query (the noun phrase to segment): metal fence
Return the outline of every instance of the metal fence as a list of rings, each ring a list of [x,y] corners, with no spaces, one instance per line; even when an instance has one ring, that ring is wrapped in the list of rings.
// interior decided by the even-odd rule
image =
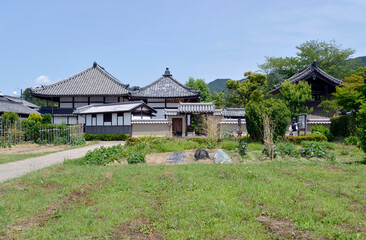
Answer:
[[[77,138],[82,136],[84,132],[84,125],[82,124],[71,125],[57,124],[38,124],[34,122],[21,120],[9,121],[4,121],[0,118],[0,144],[4,146],[11,145],[29,142],[41,143],[46,144],[67,144],[71,142],[73,138]]]

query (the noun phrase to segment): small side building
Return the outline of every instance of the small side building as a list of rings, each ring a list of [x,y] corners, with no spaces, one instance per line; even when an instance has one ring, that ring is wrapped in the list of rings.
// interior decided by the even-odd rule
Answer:
[[[132,136],[134,135],[132,129],[132,122],[138,120],[151,120],[154,115],[156,114],[156,110],[150,107],[142,101],[135,101],[131,102],[118,103],[100,104],[93,104],[77,108],[73,113],[84,119],[85,125],[85,134],[129,134]]]
[[[24,99],[2,95],[0,92],[0,118],[3,113],[8,112],[13,112],[18,114],[21,119],[27,119],[30,114],[35,113],[39,113],[36,111],[40,108],[38,106],[24,100]]]

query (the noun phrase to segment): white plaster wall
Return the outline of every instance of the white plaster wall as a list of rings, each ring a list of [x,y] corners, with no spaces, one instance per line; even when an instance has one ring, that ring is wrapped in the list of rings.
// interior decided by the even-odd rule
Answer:
[[[81,115],[78,115],[78,119],[77,117],[78,121],[79,122],[71,123],[69,124],[77,124],[78,123],[85,124],[85,119],[86,121],[85,116]],[[69,120],[70,122],[71,117]]]
[[[67,124],[67,117],[59,117],[55,116],[54,119],[54,123],[57,124]]]
[[[178,108],[179,103],[167,103],[167,107],[173,107]]]
[[[122,126],[123,124],[123,116],[119,116],[118,119],[117,123],[118,123],[119,126]]]
[[[117,113],[112,113],[112,125],[115,126],[117,125]]]
[[[60,102],[60,108],[72,108],[72,103],[68,103]]]
[[[88,105],[88,103],[74,103],[74,107],[76,108]]]
[[[124,113],[124,121],[125,125],[131,125],[131,113]]]
[[[71,97],[60,97],[60,102],[72,102],[73,98]]]
[[[88,126],[91,126],[92,124],[92,117],[89,113],[87,116],[86,114],[86,124],[84,125]]]
[[[148,107],[149,106],[153,108],[158,107],[165,107],[165,103],[148,103]]]
[[[103,122],[104,118],[103,120],[103,114],[97,114],[97,126],[103,126]]]
[[[154,119],[165,119],[164,113],[164,109],[156,109],[157,112],[155,117],[152,118]]]

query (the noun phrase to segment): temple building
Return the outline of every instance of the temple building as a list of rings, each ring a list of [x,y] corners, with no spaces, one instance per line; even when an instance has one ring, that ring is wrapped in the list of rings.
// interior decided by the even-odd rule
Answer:
[[[314,62],[306,67],[300,70],[295,74],[291,77],[284,81],[290,81],[290,83],[296,84],[300,81],[305,81],[311,86],[312,92],[312,100],[307,103],[306,106],[314,110],[307,117],[309,127],[308,128],[310,131],[311,126],[319,124],[330,126],[330,119],[331,115],[329,115],[322,113],[322,108],[318,106],[322,101],[328,99],[329,96],[336,91],[336,87],[340,85],[342,81],[326,73],[317,66],[316,59]],[[272,94],[276,94],[280,92],[281,87],[281,83],[274,86],[274,88],[271,92]]]

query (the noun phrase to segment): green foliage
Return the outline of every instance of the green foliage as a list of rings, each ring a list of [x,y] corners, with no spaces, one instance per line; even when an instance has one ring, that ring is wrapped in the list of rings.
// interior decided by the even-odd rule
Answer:
[[[366,102],[364,102],[361,106],[359,111],[357,114],[358,121],[360,122],[359,131],[358,136],[359,134],[360,143],[361,147],[366,154]]]
[[[246,113],[245,117],[247,130],[249,134],[251,139],[255,141],[263,141],[263,123],[260,114],[265,113],[272,112],[270,117],[275,127],[274,135],[274,139],[281,138],[285,135],[286,130],[290,121],[290,112],[284,103],[279,99],[266,99],[259,103],[254,101],[250,101],[246,108]]]
[[[19,119],[19,115],[17,113],[11,112],[6,112],[1,115],[2,119],[3,122],[9,124],[13,124]]]
[[[357,136],[350,136],[345,138],[344,137],[343,143],[346,145],[352,145],[357,146],[359,142],[359,140]]]
[[[29,115],[27,119],[28,120],[32,120],[36,122],[37,123],[42,123],[43,119],[43,118],[40,114],[34,113],[33,113]]]
[[[342,84],[336,88],[336,92],[333,94],[336,101],[338,105],[342,107],[343,110],[347,111],[351,111],[353,110],[357,112],[361,105],[366,99],[363,91],[364,83],[364,76],[361,76],[353,74],[350,76],[345,78]]]
[[[42,120],[42,124],[52,124],[52,118],[51,114],[45,114]]]
[[[304,141],[327,141],[327,139],[324,135],[318,134],[309,134],[306,136],[284,136],[284,140],[295,144],[298,144]]]
[[[68,144],[72,146],[83,145],[87,142],[86,141],[84,136],[71,136],[69,141]]]
[[[24,134],[24,141],[28,142],[30,141],[37,142],[37,141],[39,138],[39,130],[40,124],[33,120],[22,120],[21,125],[22,123],[22,130]]]
[[[103,147],[98,148],[93,151],[89,151],[84,157],[74,160],[69,160],[68,162],[70,163],[74,163],[80,165],[105,165],[112,162],[116,160],[119,160],[121,156],[121,153],[124,151],[122,146],[120,145],[115,145],[117,146],[107,147]]]
[[[190,131],[194,130],[195,134],[198,135],[203,135],[207,132],[205,132],[206,128],[206,124],[205,117],[204,115],[192,115],[191,118],[191,122]]]
[[[280,96],[281,98],[289,109],[291,113],[291,118],[295,118],[298,114],[303,113],[309,113],[314,109],[310,109],[304,105],[306,103],[312,99],[312,94],[311,86],[305,81],[301,81],[297,84],[293,84],[288,81],[286,81],[281,84]]]
[[[356,131],[356,120],[354,116],[350,115],[343,115],[335,117],[334,117],[329,120],[331,120],[330,131],[335,137],[346,137],[355,135]]]
[[[240,155],[243,156],[247,154],[248,150],[248,143],[243,137],[241,140],[240,138],[237,149]]]
[[[325,136],[326,134],[330,132],[330,130],[326,127],[322,125],[316,125],[311,128],[311,133],[314,134],[321,134]]]
[[[64,137],[56,137],[53,141],[52,143],[55,145],[66,145],[67,143],[67,139]]]
[[[135,152],[131,153],[133,154],[128,155],[126,159],[127,159],[128,164],[132,164],[145,163],[145,154],[141,153],[143,152]]]
[[[231,140],[227,139],[225,139],[219,144],[219,148],[221,148],[225,150],[231,151],[237,149],[240,144],[240,141],[239,143],[236,141]]]
[[[195,79],[191,77],[190,77],[188,81],[185,85],[195,90],[200,91],[201,95],[200,94],[201,102],[209,102],[211,101],[211,97],[210,90],[208,86],[203,79]]]
[[[215,80],[207,84],[210,90],[211,94],[219,93],[223,91],[227,90],[226,85],[227,80],[230,80],[228,79],[215,79]]]
[[[23,93],[23,98],[27,101],[32,103],[40,107],[51,107],[52,105],[52,101],[49,101],[37,98],[32,96],[31,93],[31,88],[26,88]],[[56,107],[59,105],[55,102],[53,103],[54,107]]]
[[[128,134],[85,134],[84,136],[86,141],[93,141],[97,140],[104,141],[125,141],[131,136]]]
[[[357,60],[348,60],[355,52],[355,50],[348,48],[343,50],[342,45],[338,44],[333,40],[329,41],[330,42],[315,40],[307,41],[296,47],[298,50],[295,57],[266,57],[265,63],[257,66],[267,75],[270,85],[269,87],[279,83],[281,80],[290,78],[292,76],[299,70],[312,63],[316,58],[317,62],[317,66],[329,74],[337,78],[343,78],[351,68],[353,66],[357,66]]]
[[[324,158],[328,155],[327,154],[325,150],[319,142],[302,142],[302,147],[300,150],[301,156],[303,157],[310,158],[315,157],[320,158]]]
[[[228,89],[233,90],[238,94],[238,97],[232,100],[240,106],[244,106],[251,100],[258,101],[263,98],[263,93],[262,89],[266,83],[266,76],[262,74],[258,73],[251,72],[248,72],[244,73],[245,81],[241,81],[229,80],[226,82]]]
[[[296,145],[292,143],[282,142],[280,142],[276,144],[277,151],[279,152],[281,156],[287,156],[294,157],[298,157],[300,154],[296,147]]]

